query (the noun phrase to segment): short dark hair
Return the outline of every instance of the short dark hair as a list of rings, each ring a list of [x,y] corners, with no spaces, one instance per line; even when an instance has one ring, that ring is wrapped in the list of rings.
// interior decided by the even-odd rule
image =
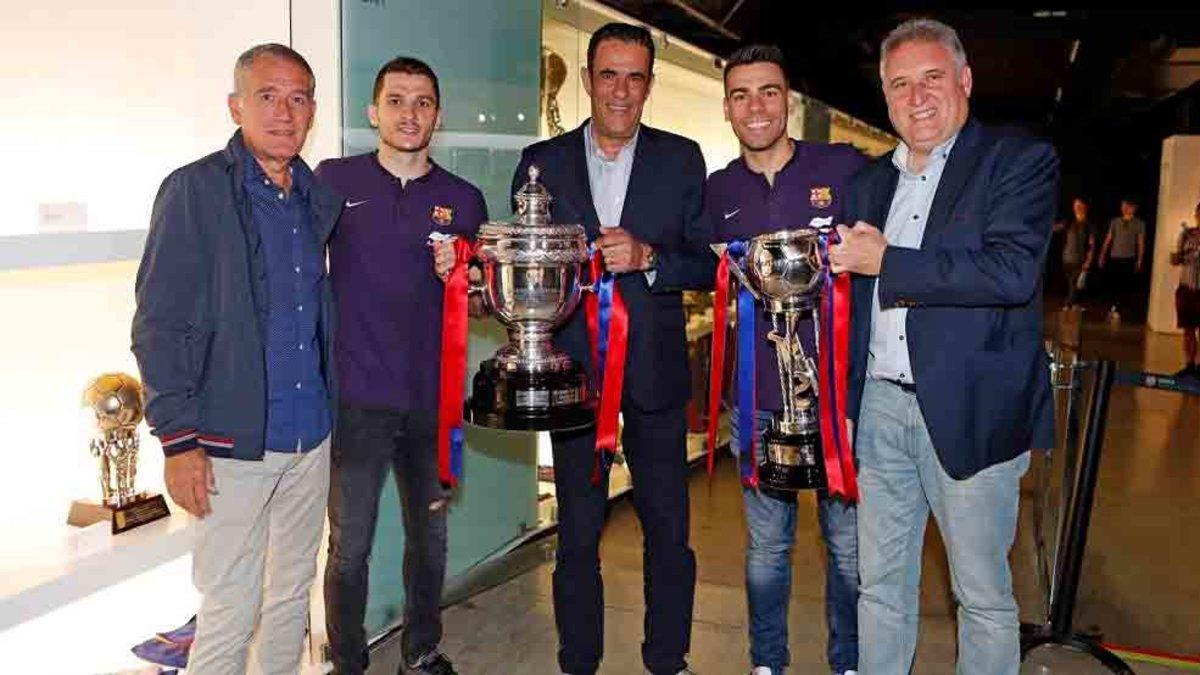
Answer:
[[[1135,208],[1139,207],[1139,204],[1136,198],[1126,195],[1121,200],[1122,203],[1126,203]]]
[[[292,48],[278,43],[264,43],[252,47],[242,53],[236,61],[234,71],[234,93],[238,94],[242,93],[242,81],[244,73],[249,70],[257,59],[262,56],[270,56],[292,62],[303,69],[310,79],[309,96],[315,95],[315,77],[314,72],[304,57]]]
[[[383,88],[385,79],[388,74],[394,73],[426,76],[431,82],[434,90],[436,106],[440,107],[440,91],[438,77],[430,66],[417,58],[406,56],[399,56],[384,64],[378,72],[374,82],[372,101],[376,102]]]
[[[590,38],[587,51],[587,67],[590,75],[592,70],[595,54],[600,43],[606,40],[616,40],[630,44],[641,45],[649,50],[650,58],[650,73],[652,75],[655,57],[655,47],[650,31],[644,27],[620,22],[611,22],[598,29]]]
[[[776,65],[783,71],[785,86],[788,82],[784,53],[778,46],[767,44],[749,44],[736,49],[728,58],[725,64],[723,75],[724,84],[727,84],[729,74],[735,67],[759,63],[771,63]]]

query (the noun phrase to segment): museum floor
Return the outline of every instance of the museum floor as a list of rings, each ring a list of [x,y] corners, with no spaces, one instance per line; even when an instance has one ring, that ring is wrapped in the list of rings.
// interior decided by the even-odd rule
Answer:
[[[1135,649],[1196,657],[1200,652],[1200,503],[1200,400],[1180,393],[1116,386],[1113,395],[1075,621],[1077,631],[1102,635],[1105,642]],[[525,571],[447,609],[445,648],[463,674],[539,675],[557,673],[550,585],[553,539],[549,537],[513,559]],[[740,674],[749,671],[743,577],[745,531],[733,462],[723,460],[711,484],[700,469],[691,478],[692,540],[699,566],[690,666],[700,674]],[[604,535],[602,555],[606,594],[606,654],[601,674],[641,674],[639,650],[642,634],[642,553],[640,528],[630,502],[615,504]],[[823,552],[810,495],[799,519],[790,620],[793,673],[824,673]],[[930,526],[926,541],[922,594],[922,631],[914,673],[954,673],[955,631],[947,568],[936,528]],[[1084,325],[1084,357],[1116,359],[1122,369],[1172,373],[1180,367],[1180,337],[1152,334],[1135,325],[1114,327],[1103,322],[1103,310],[1090,310]],[[1022,497],[1022,520],[1012,561],[1023,620],[1039,621],[1045,612],[1034,560],[1032,515],[1044,466],[1036,461],[1025,481]],[[1038,650],[1024,667],[1026,673],[1103,673],[1097,662],[1055,650]],[[1200,662],[1155,663],[1124,653],[1138,674],[1200,671]],[[398,659],[398,639],[377,646],[371,673],[394,673]]]

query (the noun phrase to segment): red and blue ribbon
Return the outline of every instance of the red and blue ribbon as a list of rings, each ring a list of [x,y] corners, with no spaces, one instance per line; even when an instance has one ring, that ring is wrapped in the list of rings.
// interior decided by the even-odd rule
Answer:
[[[739,453],[739,469],[743,484],[749,487],[758,486],[757,461],[758,437],[755,433],[756,387],[755,369],[756,317],[755,298],[748,288],[738,287],[737,298],[737,405],[739,410],[738,433],[744,450]],[[710,477],[714,467],[718,417],[723,383],[730,273],[730,265],[742,265],[748,248],[747,242],[739,240],[729,243],[720,257],[715,285],[712,350],[708,402],[708,425],[707,429],[708,451],[707,465]]]
[[[846,421],[849,360],[850,276],[847,272],[835,276],[831,271],[828,255],[829,245],[838,243],[839,237],[835,230],[820,234],[818,240],[824,278],[818,314],[820,323],[818,351],[818,397],[822,443],[829,495],[857,502],[858,494],[856,471],[853,459],[852,440],[849,436]]]
[[[738,430],[741,447],[739,454],[739,467],[742,484],[746,487],[757,488],[759,483],[758,470],[758,440],[755,428],[757,413],[756,390],[756,301],[749,289],[740,286],[737,301],[737,372]]]
[[[466,368],[468,321],[468,263],[474,257],[475,249],[472,243],[460,236],[453,240],[455,262],[444,286],[440,365],[439,402],[437,441],[439,480],[447,489],[457,486],[463,470],[463,402]]]
[[[590,262],[590,269],[595,291],[584,303],[592,355],[594,385],[600,393],[595,444],[596,459],[592,479],[593,484],[598,485],[603,475],[611,466],[618,443],[619,418],[627,349],[629,321],[627,309],[613,273],[604,271],[601,251],[594,251]]]

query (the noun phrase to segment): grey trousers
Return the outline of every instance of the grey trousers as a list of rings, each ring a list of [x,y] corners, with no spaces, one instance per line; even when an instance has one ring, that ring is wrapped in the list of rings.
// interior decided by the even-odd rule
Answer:
[[[243,675],[252,657],[256,665],[253,672],[269,675],[294,675],[298,672],[308,620],[309,594],[316,572],[316,557],[322,533],[329,482],[329,439],[307,453],[267,452],[262,462],[212,458],[217,493],[210,495],[212,513],[198,521],[193,554],[193,581],[201,596],[196,638],[190,653],[188,671],[190,675]]]

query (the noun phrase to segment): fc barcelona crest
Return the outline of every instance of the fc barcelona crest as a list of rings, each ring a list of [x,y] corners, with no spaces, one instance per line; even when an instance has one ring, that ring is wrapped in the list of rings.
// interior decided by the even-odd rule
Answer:
[[[810,204],[815,208],[823,209],[829,207],[832,203],[833,199],[831,186],[822,186],[810,188]]]
[[[453,211],[451,207],[447,206],[434,206],[432,210],[431,217],[434,222],[441,226],[448,226],[452,222],[453,216]]]

